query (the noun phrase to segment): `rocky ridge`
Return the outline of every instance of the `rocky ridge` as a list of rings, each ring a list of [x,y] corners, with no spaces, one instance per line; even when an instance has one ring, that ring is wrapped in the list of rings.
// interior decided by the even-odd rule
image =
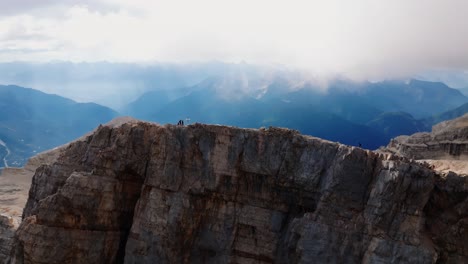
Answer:
[[[188,126],[159,125],[133,121],[111,126],[101,126],[92,134],[67,146],[55,162],[38,168],[35,173],[20,227],[16,233],[13,247],[7,263],[282,263],[444,263],[468,262],[467,178],[453,174],[442,176],[426,166],[392,155],[381,154],[301,135],[296,131],[274,128],[257,130],[195,124]]]
[[[9,257],[12,246],[14,234],[21,222],[21,217],[28,198],[28,194],[31,186],[31,182],[36,169],[42,165],[50,165],[55,162],[68,146],[70,143],[40,153],[30,158],[27,162],[24,167],[19,168],[15,167],[11,167],[5,168],[0,171],[0,263],[4,263]],[[126,123],[137,122],[133,119],[128,117],[119,117],[105,124],[107,127],[114,127]],[[88,136],[95,132],[93,131],[74,141],[84,140]]]
[[[468,160],[468,113],[463,116],[452,120],[442,122],[432,127],[432,132],[417,133],[410,136],[400,136],[392,139],[388,145],[383,151],[390,152],[402,156],[414,159],[454,160]]]

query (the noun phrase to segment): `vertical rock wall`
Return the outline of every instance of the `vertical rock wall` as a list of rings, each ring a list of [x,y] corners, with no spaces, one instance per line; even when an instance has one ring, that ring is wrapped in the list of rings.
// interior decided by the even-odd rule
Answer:
[[[37,169],[22,223],[16,234],[16,244],[12,253],[12,263],[331,263],[424,263],[468,261],[468,230],[466,214],[467,179],[458,175],[442,178],[427,167],[400,159],[301,135],[294,131],[281,129],[251,130],[220,126],[195,125],[187,126],[161,126],[145,123],[129,123],[115,128],[103,126],[85,140],[72,143],[56,163]],[[456,195],[450,189],[454,181],[458,183]]]

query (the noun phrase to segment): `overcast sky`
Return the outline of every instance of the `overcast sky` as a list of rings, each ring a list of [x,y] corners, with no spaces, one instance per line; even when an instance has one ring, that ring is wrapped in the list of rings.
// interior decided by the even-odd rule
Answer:
[[[70,60],[74,61],[181,62],[216,60],[232,62],[267,63],[283,64],[304,69],[320,74],[342,74],[352,77],[368,79],[409,75],[433,69],[456,69],[466,71],[468,67],[468,0],[286,0],[282,1],[268,0],[89,0],[0,0],[0,61],[26,60],[31,61]]]

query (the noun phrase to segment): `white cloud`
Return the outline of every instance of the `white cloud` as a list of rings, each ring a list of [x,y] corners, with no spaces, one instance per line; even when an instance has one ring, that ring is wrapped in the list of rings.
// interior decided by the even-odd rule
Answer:
[[[9,15],[0,18],[0,61],[21,60],[48,60],[55,59],[79,61],[198,61],[209,60],[242,61],[257,63],[280,63],[307,69],[321,74],[342,74],[356,78],[375,78],[400,76],[435,68],[468,68],[468,23],[466,19],[468,0],[396,0],[392,1],[376,0],[362,0],[350,1],[328,0],[305,1],[297,0],[284,1],[266,0],[205,0],[191,1],[173,0],[157,1],[137,0],[59,1],[47,0],[43,6],[33,5],[35,10],[14,4]],[[23,0],[18,3],[29,3],[36,2]]]

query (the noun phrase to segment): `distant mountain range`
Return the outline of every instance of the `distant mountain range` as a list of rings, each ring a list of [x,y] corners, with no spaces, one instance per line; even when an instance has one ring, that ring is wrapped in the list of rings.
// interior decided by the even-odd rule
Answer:
[[[460,116],[468,111],[468,99],[461,92],[442,83],[417,80],[402,81],[358,82],[338,78],[325,84],[305,78],[299,74],[282,70],[261,71],[247,65],[231,65],[219,64],[219,68],[179,69],[175,66],[166,68],[169,76],[164,76],[164,67],[136,69],[131,78],[141,75],[146,84],[145,92],[135,100],[123,93],[119,94],[120,88],[116,88],[117,95],[107,92],[107,101],[121,100],[127,104],[118,111],[93,103],[79,103],[63,97],[16,86],[0,86],[0,161],[2,165],[17,166],[24,164],[25,160],[36,153],[65,143],[120,115],[129,115],[143,120],[176,124],[180,119],[190,123],[194,122],[229,125],[252,128],[278,126],[296,129],[303,133],[346,144],[374,149],[387,144],[390,139],[399,135],[429,130],[434,123]],[[108,65],[103,63],[104,70],[94,65],[82,65],[86,70],[81,72],[86,83],[108,78],[112,75],[104,69]],[[114,66],[128,75],[129,65]],[[125,82],[129,76],[114,76],[112,80]],[[17,73],[22,65],[11,65],[10,73]],[[64,74],[75,64],[65,66]],[[67,78],[62,76],[57,78],[67,83]],[[82,93],[94,93],[87,88]],[[153,72],[159,73],[150,81]],[[93,68],[97,71],[96,75],[91,74]]]
[[[60,96],[48,94],[35,90],[12,85],[8,86],[0,85],[0,139],[3,144],[0,144],[0,158],[6,160],[0,164],[0,167],[4,167],[6,161],[6,165],[14,167],[23,165],[27,158],[39,152],[58,146],[74,139],[92,130],[101,123],[104,123],[119,115],[115,110],[92,103],[79,103]]]
[[[57,94],[81,102],[93,102],[119,110],[123,106],[134,100],[144,92],[160,89],[171,89],[179,87],[188,87],[196,84],[207,78],[225,73],[237,68],[241,68],[243,72],[248,72],[252,74],[263,69],[247,64],[242,65],[213,62],[181,65],[168,63],[137,64],[127,63],[93,62],[74,63],[65,61],[56,61],[45,63],[11,62],[0,63],[0,84],[13,84],[25,87],[31,87],[48,93]]]
[[[413,80],[407,82],[399,81],[388,81],[373,83],[367,82],[359,83],[343,80],[338,80],[329,84],[328,89],[324,90],[312,83],[306,83],[299,87],[294,87],[286,80],[279,79],[267,84],[254,80],[259,89],[243,87],[241,81],[232,80],[232,75],[229,79],[217,78],[206,80],[195,86],[183,89],[150,91],[124,108],[124,113],[139,118],[164,123],[174,123],[178,120],[188,118],[193,122],[226,124],[244,127],[281,126],[297,129],[304,133],[352,145],[361,145],[367,148],[374,149],[386,144],[388,140],[398,135],[430,130],[431,125],[446,117],[451,118],[464,114],[463,109],[455,110],[461,105],[468,102],[468,98],[458,91],[442,83]],[[244,81],[244,85],[252,80]],[[226,90],[230,93],[227,97]]]

